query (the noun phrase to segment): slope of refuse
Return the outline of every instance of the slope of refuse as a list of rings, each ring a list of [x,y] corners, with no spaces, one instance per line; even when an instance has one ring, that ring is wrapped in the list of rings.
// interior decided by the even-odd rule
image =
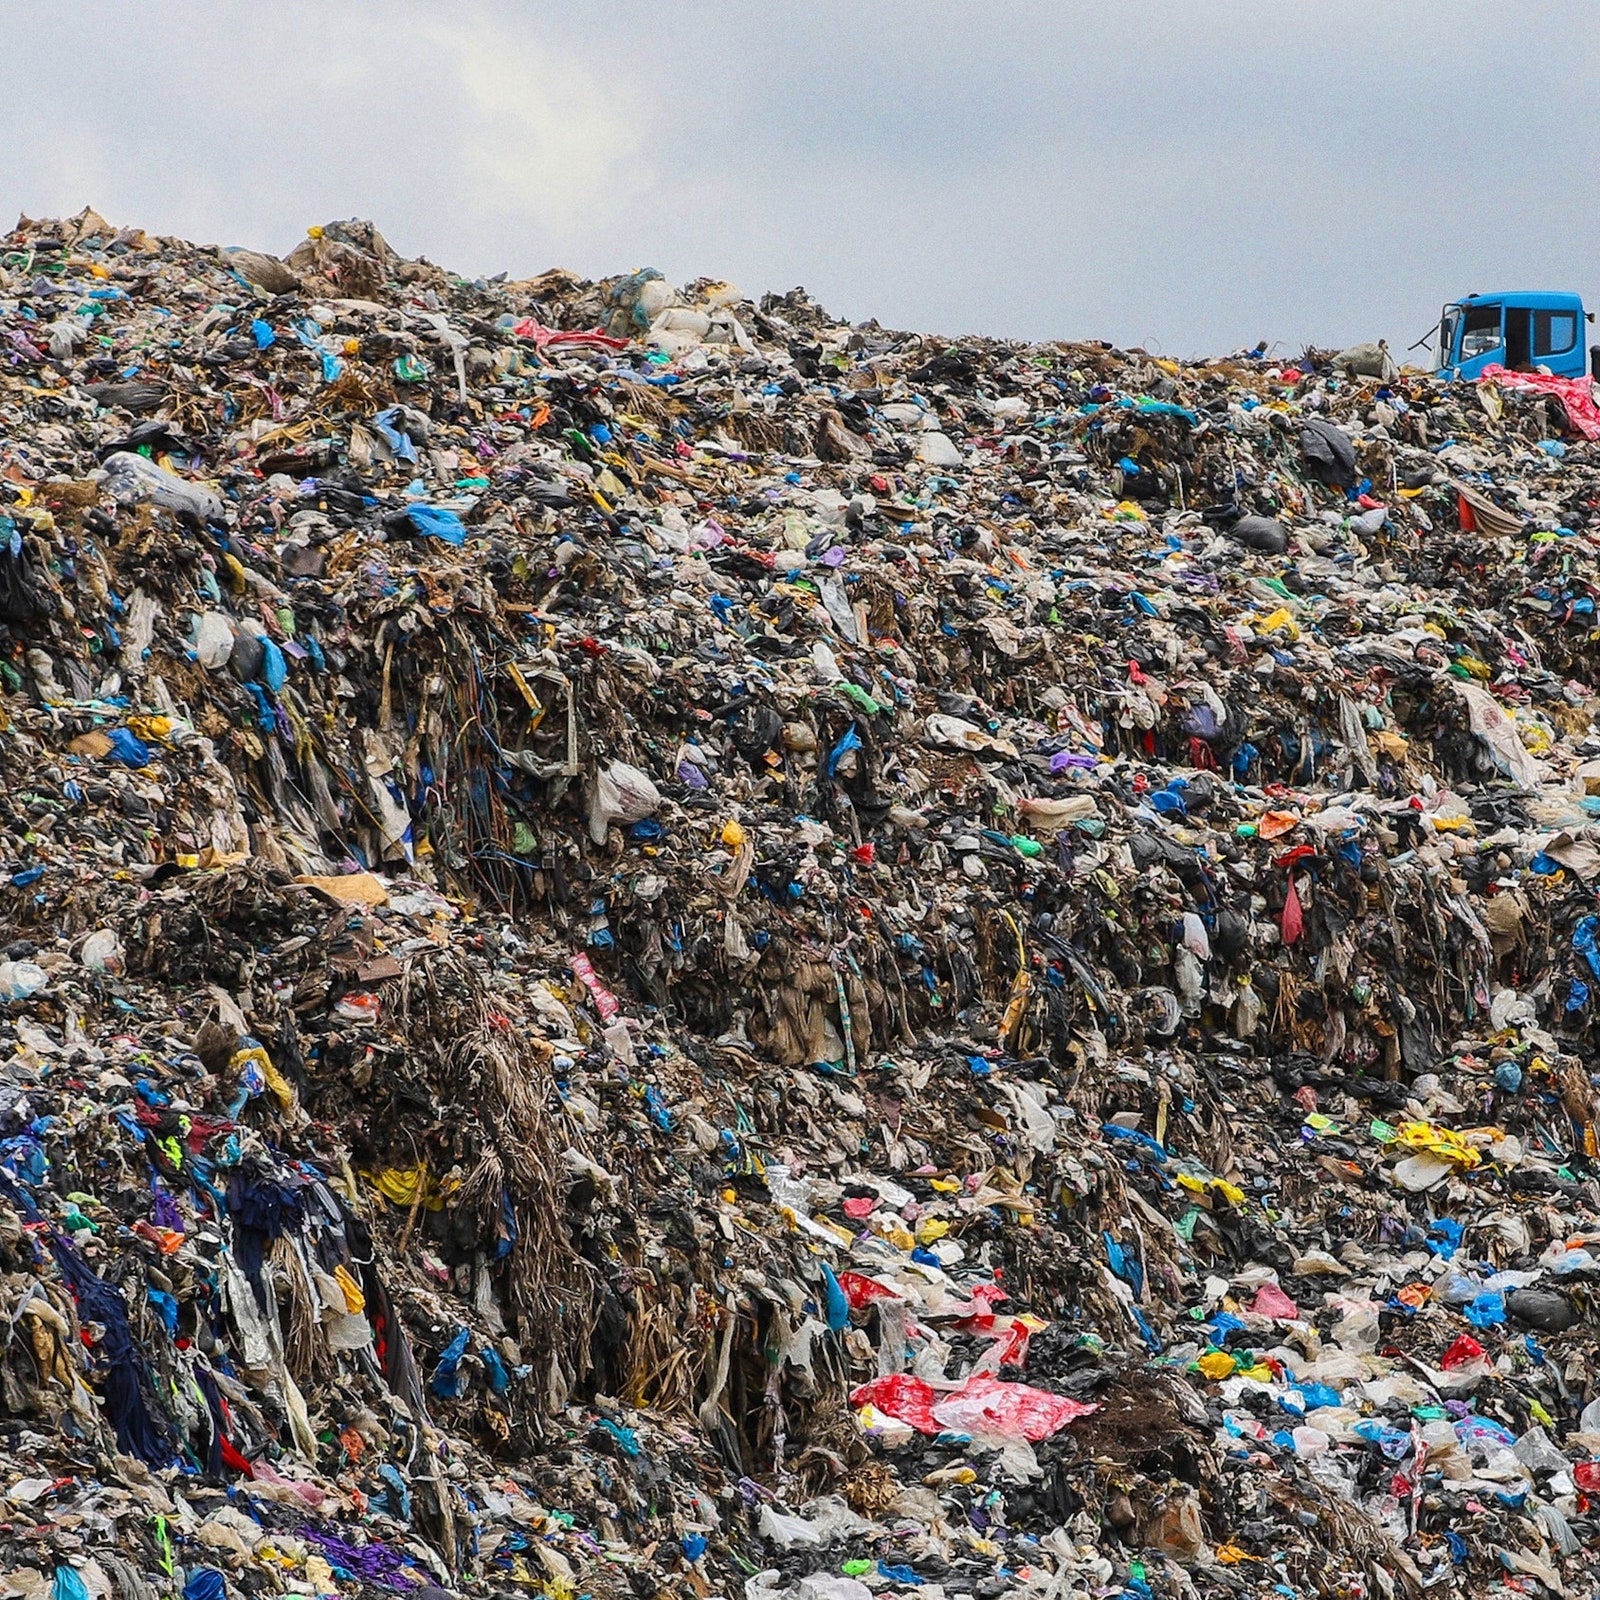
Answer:
[[[455,1595],[803,1600],[1590,1594],[1600,1530],[1600,1212],[1594,1055],[1600,972],[1600,466],[1590,386],[1519,373],[1443,387],[1373,348],[1179,363],[1101,344],[932,338],[835,320],[808,298],[631,275],[471,281],[396,254],[369,223],[317,227],[284,259],[148,236],[90,213],[18,224],[0,249],[0,1581],[19,1600]]]

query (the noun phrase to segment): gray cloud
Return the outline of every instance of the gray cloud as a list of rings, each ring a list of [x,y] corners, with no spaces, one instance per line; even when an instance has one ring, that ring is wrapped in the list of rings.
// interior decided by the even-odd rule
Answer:
[[[1188,354],[1272,338],[1289,347],[1385,334],[1400,345],[1422,331],[1445,296],[1499,285],[1591,288],[1600,230],[1592,205],[1600,45],[1584,3],[1527,4],[1144,0],[1137,5],[878,0],[560,7],[523,0],[54,1],[0,0],[13,92],[0,109],[0,202],[38,215],[94,204],[112,219],[206,239],[286,251],[309,223],[349,214],[371,215],[400,248],[469,272],[532,271],[557,261],[593,275],[654,263],[675,279],[715,272],[753,291],[803,283],[837,311],[901,326],[1039,336],[1099,336]]]

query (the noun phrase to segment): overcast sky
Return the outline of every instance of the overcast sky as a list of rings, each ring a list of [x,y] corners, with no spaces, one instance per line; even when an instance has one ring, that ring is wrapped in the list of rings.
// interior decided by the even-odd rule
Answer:
[[[91,203],[114,223],[285,253],[314,222],[366,215],[402,250],[475,275],[565,265],[592,277],[652,264],[678,283],[702,274],[730,277],[748,294],[802,284],[835,313],[926,331],[1104,338],[1179,355],[1223,351],[1266,337],[1289,349],[1386,335],[1398,350],[1424,331],[1444,298],[1498,287],[1574,288],[1600,301],[1600,35],[1592,2],[1453,3],[1449,0],[1039,0],[841,0],[556,4],[551,0],[0,0],[9,92],[0,103],[0,210],[59,216]]]

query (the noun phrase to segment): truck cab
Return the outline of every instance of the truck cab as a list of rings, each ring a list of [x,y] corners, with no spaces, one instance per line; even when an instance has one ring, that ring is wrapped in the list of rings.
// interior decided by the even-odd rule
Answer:
[[[1600,346],[1593,353],[1585,350],[1584,331],[1589,319],[1577,294],[1548,292],[1519,292],[1468,296],[1443,308],[1440,321],[1437,372],[1441,378],[1476,380],[1487,366],[1498,364],[1515,371],[1544,370],[1557,377],[1581,378],[1590,372],[1591,354],[1600,364]]]

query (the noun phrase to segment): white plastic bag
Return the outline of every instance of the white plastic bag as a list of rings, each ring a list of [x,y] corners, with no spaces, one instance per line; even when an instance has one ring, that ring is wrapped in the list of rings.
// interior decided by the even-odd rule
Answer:
[[[819,1546],[824,1542],[824,1531],[810,1520],[777,1511],[771,1505],[763,1504],[758,1519],[758,1533],[762,1539],[785,1550]]]
[[[224,510],[221,498],[203,485],[183,479],[157,465],[146,457],[131,452],[117,451],[106,458],[104,487],[119,504],[128,505],[144,503],[191,514],[203,520],[221,520]]]
[[[648,817],[662,805],[662,797],[650,775],[622,761],[612,761],[598,773],[590,795],[589,826],[591,839],[599,846],[605,843],[609,827],[614,823],[632,824]]]
[[[1085,793],[1057,798],[1047,797],[1025,797],[1018,804],[1018,811],[1028,824],[1042,831],[1048,831],[1061,828],[1071,823],[1098,817],[1098,808],[1093,797]]]
[[[0,961],[0,1002],[28,999],[49,984],[48,974],[34,962],[24,961]]]
[[[996,741],[988,731],[958,717],[937,713],[927,716],[925,727],[928,740],[937,745],[972,751],[986,750],[995,746]]]
[[[191,646],[200,665],[210,671],[219,670],[228,664],[234,645],[234,628],[229,618],[216,610],[196,615],[192,632]]]
[[[940,432],[924,432],[919,440],[917,454],[920,461],[924,464],[937,467],[952,468],[963,465],[964,459],[959,449],[947,434]]]
[[[111,929],[100,929],[90,935],[83,943],[78,958],[82,966],[92,972],[116,975],[123,971],[125,951],[121,941]]]

